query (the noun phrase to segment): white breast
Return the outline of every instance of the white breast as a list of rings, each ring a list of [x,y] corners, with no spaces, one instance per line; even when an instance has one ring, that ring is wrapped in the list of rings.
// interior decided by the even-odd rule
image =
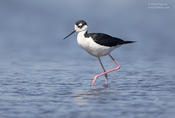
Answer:
[[[85,32],[79,32],[77,38],[77,40],[78,44],[90,54],[94,56],[101,57],[99,56],[104,56],[108,54],[114,49],[117,47],[109,47],[100,45],[93,41],[94,40],[90,37],[86,38],[84,35]]]

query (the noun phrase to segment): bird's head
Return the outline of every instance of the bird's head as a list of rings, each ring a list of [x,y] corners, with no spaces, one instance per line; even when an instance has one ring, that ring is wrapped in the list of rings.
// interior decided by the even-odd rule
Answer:
[[[76,22],[74,28],[76,32],[78,32],[87,31],[88,25],[87,27],[87,23],[83,20],[80,20]]]
[[[67,36],[63,39],[65,39],[72,35],[73,33],[78,32],[87,31],[87,27],[88,28],[87,24],[84,20],[80,20],[76,22],[74,26],[74,30]]]

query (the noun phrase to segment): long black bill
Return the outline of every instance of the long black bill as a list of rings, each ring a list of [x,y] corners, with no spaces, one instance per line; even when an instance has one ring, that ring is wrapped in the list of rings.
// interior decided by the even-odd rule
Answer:
[[[76,32],[75,30],[73,31],[67,36],[63,39],[63,40],[67,38],[72,35],[72,34]]]

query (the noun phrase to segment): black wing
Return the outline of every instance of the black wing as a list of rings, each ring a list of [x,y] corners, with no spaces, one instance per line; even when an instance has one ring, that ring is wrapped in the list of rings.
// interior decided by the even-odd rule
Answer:
[[[109,46],[110,47],[120,45],[125,43],[125,41],[123,41],[123,40],[119,38],[113,37],[109,35],[101,33],[89,33],[85,35],[87,36],[85,37],[90,37],[97,43],[104,46]]]

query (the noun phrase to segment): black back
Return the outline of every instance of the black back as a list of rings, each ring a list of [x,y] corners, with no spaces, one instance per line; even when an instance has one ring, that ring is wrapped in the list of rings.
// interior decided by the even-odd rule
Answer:
[[[102,33],[87,33],[86,31],[85,36],[86,37],[90,37],[97,43],[101,45],[110,47],[119,45],[126,44],[127,42],[130,43],[127,41],[125,41],[119,38],[113,37],[109,35]]]

